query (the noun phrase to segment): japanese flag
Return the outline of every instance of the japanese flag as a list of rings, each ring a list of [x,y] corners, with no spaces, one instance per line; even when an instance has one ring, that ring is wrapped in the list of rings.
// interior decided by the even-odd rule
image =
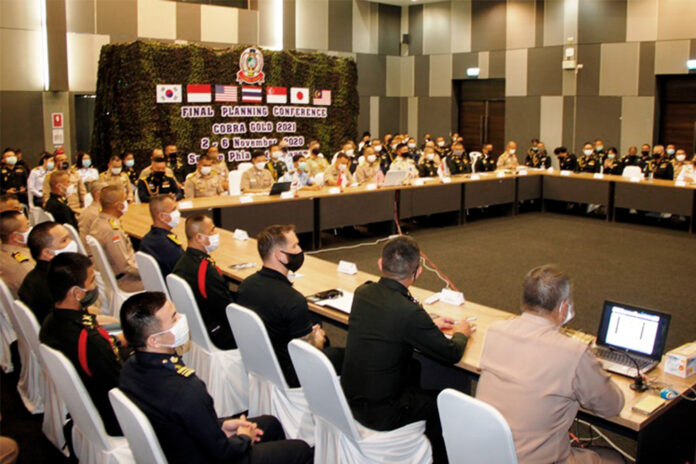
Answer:
[[[291,90],[291,104],[309,104],[309,88],[300,88],[292,87]]]
[[[156,99],[157,103],[182,103],[182,85],[177,85],[163,84],[156,86]]]

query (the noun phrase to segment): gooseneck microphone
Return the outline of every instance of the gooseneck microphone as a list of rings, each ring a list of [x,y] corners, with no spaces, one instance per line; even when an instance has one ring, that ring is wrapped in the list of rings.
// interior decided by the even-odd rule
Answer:
[[[619,353],[625,356],[632,361],[635,365],[637,373],[634,378],[634,382],[630,386],[631,389],[637,392],[645,392],[649,388],[640,372],[640,367],[637,361],[630,355],[625,351],[609,346],[609,350],[613,352]]]

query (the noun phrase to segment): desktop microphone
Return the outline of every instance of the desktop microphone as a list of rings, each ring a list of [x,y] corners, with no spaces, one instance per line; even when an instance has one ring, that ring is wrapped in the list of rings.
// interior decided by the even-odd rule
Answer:
[[[640,372],[640,367],[636,360],[626,352],[613,347],[609,346],[609,350],[613,352],[621,353],[629,359],[634,363],[638,374],[634,378],[634,382],[630,386],[631,389],[637,392],[645,392],[649,388]]]

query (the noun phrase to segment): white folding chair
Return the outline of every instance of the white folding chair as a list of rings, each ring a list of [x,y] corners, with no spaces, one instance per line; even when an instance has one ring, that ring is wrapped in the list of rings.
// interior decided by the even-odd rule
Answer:
[[[106,289],[107,299],[110,303],[109,314],[118,318],[121,305],[129,297],[135,293],[126,292],[120,289],[118,285],[117,280],[109,262],[101,245],[93,236],[87,235],[86,240],[91,252],[94,263],[103,280]]]
[[[282,373],[263,322],[255,312],[234,303],[227,305],[227,316],[235,338],[249,375],[249,416],[268,414],[277,417],[281,423],[287,437],[301,439],[312,445],[314,441],[314,422],[302,388],[289,388]]]
[[[136,261],[144,287],[148,291],[165,292],[166,297],[171,300],[168,289],[164,280],[159,264],[153,256],[144,252],[139,251],[135,253]]]
[[[426,422],[422,421],[415,422],[395,430],[385,432],[372,430],[359,424],[353,417],[333,366],[325,355],[316,348],[301,340],[296,340],[289,342],[288,349],[311,411],[315,419],[315,462],[320,463],[328,462],[344,464],[363,463],[409,463],[426,464],[432,462],[432,455],[430,443],[424,434]]]
[[[109,393],[110,402],[121,427],[123,431],[136,462],[140,463],[157,464],[167,464],[167,460],[162,450],[156,435],[150,422],[143,412],[118,388],[113,388]]]
[[[53,215],[42,208],[38,208],[37,215],[37,224],[45,222],[55,222]]]
[[[248,409],[249,402],[248,397],[249,390],[247,373],[240,350],[220,350],[211,341],[201,315],[199,307],[188,283],[180,277],[174,274],[169,274],[166,279],[172,299],[178,311],[186,315],[188,320],[191,340],[188,351],[184,353],[184,360],[187,365],[195,370],[198,377],[205,382],[208,392],[214,400],[214,405],[219,418],[234,415]]]
[[[89,256],[77,230],[70,224],[62,224],[68,231],[72,239],[77,245],[79,253],[84,255]]]
[[[15,300],[13,308],[20,332],[38,361],[40,367],[42,394],[44,400],[42,430],[50,442],[68,457],[69,452],[66,446],[63,430],[67,414],[67,409],[58,394],[54,383],[47,370],[39,351],[39,325],[33,312],[21,301]]]
[[[0,284],[3,288],[0,292],[0,367],[5,373],[9,373],[13,372],[14,368],[11,357],[11,352],[10,345],[17,340],[17,337],[11,317],[11,312],[12,296],[10,291],[3,280],[0,278]]]
[[[14,313],[14,299],[9,289],[6,285],[4,281],[0,278],[0,299],[3,309],[3,314],[8,316],[10,322],[17,340],[21,369],[17,386],[17,390],[27,410],[33,414],[38,414],[43,413],[43,398],[41,388],[41,369],[35,354],[32,353],[30,346],[26,340],[22,335],[19,325]]]
[[[89,463],[101,464],[124,463],[136,463],[125,438],[109,436],[106,432],[101,418],[91,399],[71,362],[60,352],[46,345],[40,344],[40,353],[57,388],[58,393],[66,405],[74,424],[72,429],[73,447],[79,461]]]
[[[229,190],[228,188],[229,195],[241,195],[241,178],[242,172],[238,170],[233,170],[229,172],[228,179]]]
[[[631,178],[638,178],[642,179],[643,178],[643,174],[641,168],[638,166],[627,166],[623,169],[622,173],[622,177]]]
[[[445,389],[438,395],[437,402],[448,458],[451,463],[466,462],[482,462],[500,464],[518,464],[512,433],[503,416],[493,407],[468,395],[452,389]]]

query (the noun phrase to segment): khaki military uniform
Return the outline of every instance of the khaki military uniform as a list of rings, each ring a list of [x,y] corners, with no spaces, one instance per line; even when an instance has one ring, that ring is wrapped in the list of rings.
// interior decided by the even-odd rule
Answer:
[[[241,177],[241,190],[243,191],[251,189],[270,189],[273,183],[273,178],[271,173],[266,169],[259,170],[253,167],[244,172]]]
[[[389,167],[389,171],[407,171],[410,177],[418,177],[418,171],[416,167],[415,163],[412,159],[408,158],[404,158],[399,156],[393,160]]]
[[[514,154],[510,154],[507,151],[500,155],[497,161],[497,170],[508,169],[516,169],[519,163],[517,156]]]
[[[80,175],[77,171],[68,170],[70,184],[76,186],[75,193],[67,197],[68,205],[72,210],[80,209],[84,204],[84,199],[87,192]],[[60,171],[53,170],[47,173],[44,178],[42,187],[43,197],[43,205],[47,202],[50,196],[51,191],[50,186],[50,179],[53,174]]]
[[[212,165],[212,170],[220,176],[222,181],[225,182],[229,179],[229,169],[225,160],[223,159],[217,163]]]
[[[89,233],[91,229],[93,224],[98,217],[101,211],[101,205],[97,202],[93,202],[86,208],[81,212],[78,218],[78,223],[79,233],[82,240],[86,245],[86,237]]]
[[[134,197],[133,187],[130,181],[129,175],[125,172],[122,171],[119,175],[113,175],[110,170],[106,170],[100,174],[99,179],[109,185],[116,185],[120,186],[125,189],[127,196],[127,201],[132,201]]]
[[[0,276],[7,285],[11,292],[14,298],[18,297],[17,293],[25,277],[34,267],[35,263],[30,257],[29,250],[25,247],[3,243],[0,248]]]
[[[306,162],[308,167],[308,171],[310,176],[314,176],[319,173],[323,173],[329,166],[328,161],[324,157],[318,156],[315,158],[307,157]]]
[[[113,271],[117,278],[119,287],[124,291],[129,292],[133,292],[142,291],[144,288],[140,278],[135,258],[134,249],[128,236],[123,230],[118,219],[101,211],[93,224],[89,232],[102,246]]]
[[[358,166],[355,173],[355,181],[360,184],[372,181],[380,170],[380,165],[378,160],[373,163],[364,163]]]
[[[211,173],[205,176],[198,171],[189,174],[186,179],[184,185],[184,195],[185,199],[203,197],[209,197],[219,195],[225,192],[222,183],[222,178],[219,173],[213,170]]]
[[[327,168],[324,172],[324,184],[331,186],[336,186],[345,187],[350,185],[354,183],[355,181],[349,169],[347,169],[344,171],[340,171],[336,166],[332,165]]]

